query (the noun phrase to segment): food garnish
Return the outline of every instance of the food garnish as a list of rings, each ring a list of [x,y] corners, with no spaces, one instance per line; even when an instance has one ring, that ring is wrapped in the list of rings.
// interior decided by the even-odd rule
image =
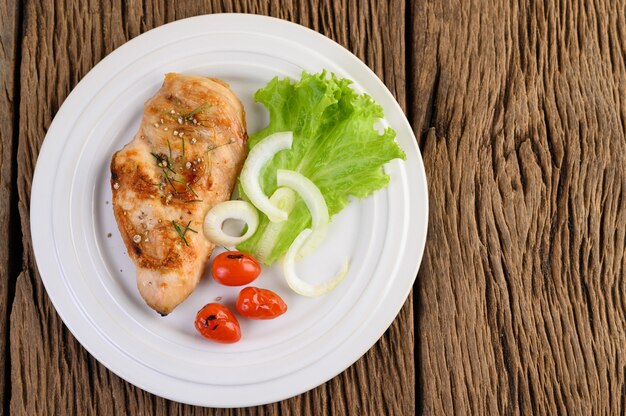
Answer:
[[[188,222],[185,226],[181,228],[179,224],[178,225],[176,221],[172,221],[172,225],[173,225],[175,230],[179,236],[182,242],[187,246],[189,245],[187,240],[185,236],[188,231],[190,231],[194,233],[197,233],[197,231],[189,227],[191,223],[191,221]]]
[[[273,319],[283,314],[287,311],[287,306],[280,296],[270,290],[253,287],[246,287],[240,291],[236,304],[237,311],[240,315],[249,319],[255,319],[260,320]]]
[[[261,261],[268,256],[271,250],[274,246],[279,235],[285,223],[286,222],[270,222],[265,230],[264,237],[259,246],[257,252],[257,256]],[[274,192],[270,198],[271,203],[288,214],[292,211],[296,201],[296,194],[292,189],[285,187],[281,187]]]
[[[211,103],[205,102],[191,111],[180,116],[181,121],[184,120],[189,122],[193,122],[193,124],[197,124],[198,121],[194,116],[207,110],[211,107]],[[201,121],[205,121],[207,120],[203,120]],[[179,122],[179,124],[183,124],[181,123]]]
[[[255,94],[255,99],[269,109],[270,122],[266,128],[250,136],[247,143],[251,154],[257,146],[265,144],[264,140],[278,132],[293,132],[290,150],[280,152],[266,162],[254,180],[259,184],[263,196],[273,194],[279,186],[276,176],[279,169],[293,170],[307,178],[319,188],[328,208],[330,219],[348,204],[350,196],[363,198],[388,185],[389,177],[383,172],[383,165],[395,158],[405,159],[404,153],[394,140],[395,134],[394,129],[386,128],[381,134],[373,125],[383,117],[383,109],[366,94],[359,94],[350,87],[351,81],[324,72],[316,74],[303,73],[299,81],[275,78]],[[296,238],[305,229],[311,227],[312,215],[300,196],[294,206],[271,245],[265,241],[266,233],[274,234],[271,218],[265,212],[275,213],[283,210],[260,209],[259,227],[251,237],[236,247],[240,250],[252,254],[266,264],[271,264],[285,254]],[[240,177],[242,196],[256,205],[259,189],[255,190],[254,200],[248,195],[249,189],[242,183],[253,183],[252,178],[243,178],[244,169]]]
[[[213,243],[227,247],[232,247],[244,241],[252,235],[253,235],[257,228],[259,220],[259,216],[258,212],[249,202],[243,201],[232,200],[215,205],[205,216],[203,229],[206,237]],[[232,219],[244,221],[247,225],[247,229],[244,235],[238,237],[229,235],[223,231],[222,226],[227,219]]]
[[[290,170],[280,169],[277,172],[277,184],[294,190],[304,202],[312,218],[311,223],[311,227],[312,231],[299,252],[299,256],[303,257],[311,253],[324,239],[326,234],[329,221],[328,207],[321,192],[313,182],[298,172]]]
[[[261,131],[250,136],[248,141],[249,153],[240,175],[240,192],[243,199],[251,202],[260,212],[254,231],[249,228],[237,244],[239,250],[253,255],[267,265],[284,255],[283,269],[288,285],[299,294],[306,296],[319,296],[330,292],[346,277],[349,267],[347,260],[338,274],[324,283],[312,285],[299,278],[295,269],[295,260],[312,253],[324,239],[331,216],[341,211],[347,205],[349,196],[363,198],[386,186],[390,179],[383,171],[383,165],[396,158],[405,159],[405,154],[394,140],[396,132],[388,127],[381,134],[373,125],[384,116],[382,109],[366,94],[359,94],[350,87],[351,81],[323,72],[316,74],[303,73],[300,81],[274,78],[266,87],[256,92],[255,99],[267,107],[270,114],[270,124]],[[221,231],[221,222],[216,227]]]
[[[207,339],[220,343],[233,343],[238,342],[241,338],[241,331],[239,323],[233,313],[224,305],[217,303],[209,303],[202,308],[197,314],[194,324],[199,333]]]
[[[213,261],[212,266],[212,277],[219,283],[228,286],[241,286],[249,284],[257,278],[261,272],[261,267],[257,261],[253,257],[248,254],[236,251],[228,251],[219,254]]]
[[[279,132],[268,136],[256,146],[250,150],[243,167],[240,176],[241,187],[252,204],[265,214],[270,221],[275,222],[279,222],[287,220],[288,214],[272,204],[260,185],[261,171],[268,162],[280,151],[291,148],[293,136],[291,132]]]
[[[287,252],[284,259],[283,268],[284,273],[287,283],[292,290],[301,295],[310,297],[319,296],[329,293],[333,290],[343,281],[347,274],[349,269],[349,261],[345,261],[341,269],[336,276],[322,283],[316,285],[306,282],[300,278],[296,272],[295,265],[296,258],[304,244],[311,235],[313,231],[309,227],[300,233],[294,241]]]

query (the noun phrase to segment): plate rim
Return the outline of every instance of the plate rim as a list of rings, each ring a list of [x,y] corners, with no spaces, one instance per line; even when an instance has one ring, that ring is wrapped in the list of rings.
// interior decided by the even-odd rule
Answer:
[[[36,212],[39,199],[47,200],[40,190],[42,178],[40,159],[52,142],[44,140],[58,133],[60,120],[59,114],[64,115],[63,108],[68,108],[70,103],[79,99],[79,93],[84,93],[86,82],[97,75],[98,69],[130,50],[142,40],[156,35],[197,21],[217,19],[242,19],[239,24],[255,20],[262,25],[267,24],[282,25],[282,29],[302,32],[303,36],[316,37],[317,41],[331,45],[367,73],[368,77],[381,88],[384,93],[390,97],[394,107],[393,111],[401,114],[400,120],[411,134],[412,151],[416,156],[418,176],[408,180],[424,179],[418,185],[427,199],[421,210],[423,214],[424,232],[417,237],[417,246],[409,263],[415,263],[413,277],[407,289],[400,294],[402,301],[394,306],[391,319],[383,325],[382,329],[373,342],[357,354],[353,354],[349,364],[335,366],[339,369],[330,376],[316,377],[322,380],[311,381],[299,391],[268,400],[246,402],[235,406],[251,406],[265,404],[295,396],[326,382],[345,370],[371,349],[393,322],[404,304],[417,277],[417,273],[423,257],[428,227],[428,189],[424,165],[414,133],[402,109],[387,87],[370,68],[351,52],[331,39],[311,29],[296,23],[268,16],[237,13],[219,13],[196,16],[168,23],[144,32],[115,49],[94,66],[71,91],[57,112],[47,132],[37,158],[31,190],[30,207],[31,217],[30,228],[36,265],[49,298],[63,322],[73,335],[88,352],[109,370],[126,381],[144,390],[156,395],[180,402],[203,406],[220,407],[230,407],[204,401],[190,401],[169,393],[155,389],[130,377],[113,364],[99,353],[94,353],[90,344],[80,332],[79,327],[74,318],[70,319],[50,293],[58,293],[58,289],[54,289],[44,276],[39,265],[43,262],[45,245],[38,226],[43,216],[31,215]],[[254,28],[248,32],[258,31],[265,32],[266,28]],[[59,258],[55,267],[62,267]],[[82,313],[79,319],[88,320]]]

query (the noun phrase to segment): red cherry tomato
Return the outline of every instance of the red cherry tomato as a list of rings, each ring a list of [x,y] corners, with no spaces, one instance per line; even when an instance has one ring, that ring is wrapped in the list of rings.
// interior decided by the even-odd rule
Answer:
[[[221,343],[234,343],[240,340],[241,336],[240,326],[234,314],[226,307],[218,303],[209,303],[202,308],[197,314],[195,321],[195,326],[202,336],[210,340]]]
[[[255,280],[261,272],[261,268],[258,262],[251,255],[236,251],[220,253],[214,260],[212,266],[212,275],[217,282],[227,286],[240,286],[248,284]]]
[[[243,316],[250,319],[272,319],[286,312],[287,306],[280,296],[270,290],[253,287],[246,287],[240,291],[236,304],[237,311]]]

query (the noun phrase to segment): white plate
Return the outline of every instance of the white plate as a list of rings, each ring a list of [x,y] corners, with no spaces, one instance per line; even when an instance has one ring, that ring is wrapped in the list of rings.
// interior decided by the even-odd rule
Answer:
[[[213,407],[238,407],[264,404],[288,398],[320,385],[350,366],[374,344],[393,321],[412,287],[424,248],[427,226],[428,197],[423,165],[414,135],[402,111],[382,82],[356,57],[324,36],[296,24],[263,16],[223,14],[196,17],[167,24],[133,39],[108,56],[84,77],[62,106],[49,129],[36,166],[31,203],[31,230],[37,263],[48,294],[69,330],[96,359],[122,378],[147,391],[180,402]],[[352,268],[346,280],[330,295],[320,298],[303,298],[290,292],[276,267],[266,268],[254,285],[277,291],[290,307],[288,313],[272,321],[242,321],[243,340],[234,345],[220,345],[207,342],[196,333],[192,323],[199,307],[219,296],[231,306],[239,289],[222,287],[209,278],[203,279],[194,294],[165,319],[146,307],[136,290],[134,271],[116,227],[110,203],[109,168],[111,154],[130,140],[139,126],[144,101],[157,91],[166,72],[202,74],[226,80],[244,102],[250,132],[257,131],[267,123],[266,109],[253,101],[253,93],[276,75],[298,78],[303,69],[313,73],[325,69],[354,80],[354,89],[367,92],[385,109],[386,121],[397,131],[397,140],[408,156],[406,162],[393,161],[385,167],[391,178],[389,187],[362,201],[354,201],[334,219],[326,244],[299,265],[302,274],[320,278],[334,274],[346,257],[352,258]]]

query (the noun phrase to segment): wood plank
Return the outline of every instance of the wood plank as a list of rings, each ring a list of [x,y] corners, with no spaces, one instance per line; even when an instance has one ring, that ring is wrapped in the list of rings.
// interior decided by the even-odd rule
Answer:
[[[16,266],[21,267],[20,244],[19,237],[12,241],[13,231],[19,228],[10,226],[11,220],[17,221],[16,212],[11,210],[11,201],[18,196],[14,191],[15,170],[14,165],[14,127],[17,108],[15,82],[15,74],[18,63],[17,57],[19,48],[17,43],[20,39],[18,32],[18,4],[12,0],[0,3],[0,182],[0,262],[3,266],[0,270],[0,358],[0,401],[3,414],[9,408],[4,404],[8,402],[9,384],[8,325],[13,282],[16,276],[12,274]],[[12,253],[17,257],[12,257]]]
[[[22,90],[21,112],[32,116],[21,120],[18,159],[20,206],[27,267],[18,279],[11,317],[12,385],[11,412],[17,414],[203,414],[315,415],[330,412],[337,414],[413,414],[415,397],[414,344],[412,302],[408,300],[398,318],[377,345],[354,365],[333,380],[301,396],[275,404],[247,410],[226,410],[204,409],[171,402],[143,392],[115,376],[94,360],[75,340],[63,325],[47,297],[33,260],[28,225],[28,203],[34,162],[47,128],[65,97],[87,71],[108,53],[129,39],[149,29],[170,21],[211,12],[242,12],[268,14],[296,21],[328,35],[354,52],[368,63],[387,84],[403,106],[405,101],[404,5],[371,0],[358,5],[352,1],[290,1],[178,2],[174,5],[165,1],[127,2],[82,2],[69,6],[63,0],[40,2],[29,0],[25,4],[23,58],[21,70]]]
[[[626,241],[626,67],[626,3],[579,0],[563,2],[468,1],[453,5],[446,1],[416,2],[410,11],[415,42],[408,46],[412,54],[414,97],[411,103],[414,127],[419,134],[429,180],[430,208],[429,240],[416,289],[420,313],[417,320],[422,409],[425,414],[624,414],[626,398]]]

